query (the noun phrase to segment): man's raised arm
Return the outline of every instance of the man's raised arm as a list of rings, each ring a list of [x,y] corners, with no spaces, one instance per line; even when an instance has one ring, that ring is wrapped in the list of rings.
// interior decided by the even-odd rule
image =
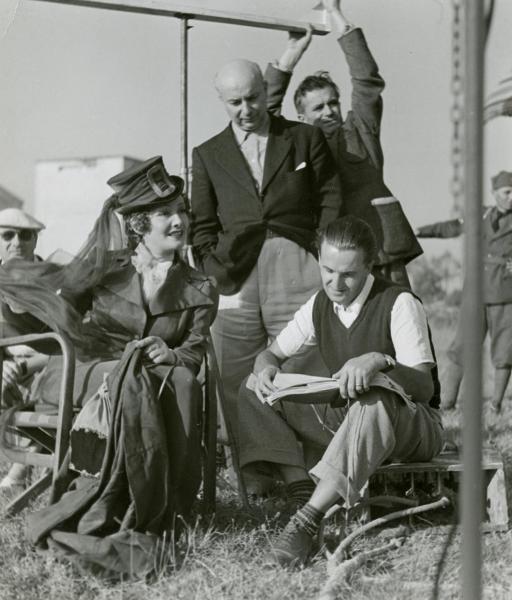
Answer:
[[[438,222],[420,227],[415,230],[416,236],[420,238],[449,238],[458,237],[463,231],[463,223],[462,219],[453,219],[448,221]]]
[[[381,94],[386,84],[379,73],[378,66],[369,49],[362,29],[350,23],[341,12],[339,0],[325,0],[330,7],[326,7],[331,16],[331,21],[337,28],[340,35],[338,42],[345,56],[349,69],[352,85],[351,110],[358,123],[358,127],[364,126],[370,133],[379,134],[383,107]]]
[[[304,32],[289,32],[287,45],[282,55],[276,63],[270,63],[267,67],[264,77],[267,84],[267,107],[270,113],[279,116],[281,113],[282,105],[291,77],[293,70],[311,43],[312,35],[312,28],[308,27]]]

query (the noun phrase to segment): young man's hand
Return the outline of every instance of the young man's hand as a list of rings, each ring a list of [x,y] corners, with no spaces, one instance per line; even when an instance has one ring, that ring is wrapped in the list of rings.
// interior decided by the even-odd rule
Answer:
[[[341,398],[357,399],[357,397],[370,389],[370,383],[376,373],[387,367],[387,362],[383,354],[378,352],[370,352],[348,360],[338,372],[333,374],[333,378],[338,380]]]
[[[274,378],[280,369],[275,366],[265,366],[256,376],[255,393],[261,402],[265,402],[265,398],[271,393],[277,390],[276,386],[273,383]]]

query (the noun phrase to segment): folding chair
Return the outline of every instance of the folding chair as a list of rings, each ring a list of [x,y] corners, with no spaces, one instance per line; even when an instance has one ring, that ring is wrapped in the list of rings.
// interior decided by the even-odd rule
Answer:
[[[205,509],[209,513],[215,508],[216,486],[216,469],[217,445],[223,446],[226,453],[228,471],[237,484],[238,492],[244,508],[248,508],[249,504],[245,484],[239,467],[238,452],[230,423],[226,417],[226,404],[223,386],[212,340],[209,336],[206,356],[204,421],[205,425],[204,439],[207,443],[203,477]],[[185,246],[183,253],[183,257],[192,268],[197,268],[192,246]]]
[[[25,405],[9,409],[8,424],[4,420],[0,442],[0,459],[45,468],[44,474],[26,490],[9,503],[5,511],[6,515],[16,514],[24,508],[31,500],[50,487],[50,503],[56,502],[65,490],[67,479],[67,455],[73,416],[73,390],[75,366],[75,355],[73,346],[66,336],[51,332],[40,334],[34,334],[0,339],[0,395],[2,382],[3,365],[5,350],[8,346],[22,345],[51,340],[56,341],[60,346],[63,358],[63,366],[58,405],[44,406],[40,405],[33,411],[34,405]],[[11,427],[37,443],[40,450],[16,449],[5,443],[6,430]]]
[[[60,498],[69,482],[68,471],[70,435],[73,420],[76,411],[73,405],[73,392],[75,361],[74,347],[66,336],[53,333],[43,333],[0,339],[0,394],[1,392],[1,374],[3,369],[4,349],[11,346],[51,340],[55,340],[60,346],[63,357],[63,366],[58,405],[26,405],[10,409],[3,424],[0,441],[0,459],[45,468],[46,472],[26,490],[9,503],[5,511],[6,515],[17,514],[32,500],[50,487],[50,504],[55,502]],[[209,338],[204,364],[204,376],[202,418],[203,474],[203,512],[213,512],[215,508],[216,490],[216,456],[218,424],[218,417],[225,423],[223,415],[224,398],[221,380],[212,343]],[[36,451],[13,447],[4,441],[7,428],[19,432],[36,443],[40,450]],[[236,476],[240,496],[245,508],[248,504],[244,486],[238,466],[236,451],[232,449],[230,465]],[[228,445],[233,437],[226,423],[223,438]]]

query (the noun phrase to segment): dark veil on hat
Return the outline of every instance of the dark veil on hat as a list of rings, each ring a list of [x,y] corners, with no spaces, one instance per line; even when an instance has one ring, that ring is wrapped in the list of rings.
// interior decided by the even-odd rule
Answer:
[[[84,328],[82,315],[65,297],[69,295],[76,297],[95,285],[113,267],[113,257],[109,249],[121,248],[121,229],[113,210],[117,203],[115,197],[111,196],[105,203],[100,215],[80,251],[69,264],[61,265],[46,261],[36,262],[14,259],[0,265],[0,301],[29,313],[44,323],[53,331],[66,334],[76,348],[78,356],[85,358],[96,355],[109,355],[113,349],[111,343],[104,334],[95,333],[92,327]]]
[[[34,263],[15,259],[0,266],[0,301],[13,304],[36,317],[53,330],[68,335],[82,357],[99,356],[105,351],[105,355],[112,355],[113,345],[122,352],[126,340],[111,340],[103,331],[94,329],[94,323],[83,324],[83,317],[66,298],[66,290],[74,297],[96,286],[107,274],[118,268],[116,254],[110,251],[123,249],[125,245],[120,224],[115,211],[124,215],[143,210],[149,210],[180,197],[185,183],[180,177],[169,175],[166,171],[161,157],[157,156],[123,171],[108,181],[115,193],[106,200],[99,216],[81,249],[70,263],[63,266],[48,262]]]

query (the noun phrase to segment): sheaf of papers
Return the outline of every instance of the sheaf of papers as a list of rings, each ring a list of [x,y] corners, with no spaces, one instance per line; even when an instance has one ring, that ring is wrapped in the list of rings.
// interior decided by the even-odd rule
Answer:
[[[338,380],[331,378],[289,373],[277,373],[274,379],[274,385],[279,389],[265,397],[265,402],[271,405],[286,397],[307,394],[311,394],[338,389]],[[412,411],[416,411],[416,406],[409,395],[405,391],[402,387],[384,373],[378,372],[371,382],[370,386],[387,389],[399,395]],[[249,389],[255,390],[256,378],[252,373],[246,384]]]

